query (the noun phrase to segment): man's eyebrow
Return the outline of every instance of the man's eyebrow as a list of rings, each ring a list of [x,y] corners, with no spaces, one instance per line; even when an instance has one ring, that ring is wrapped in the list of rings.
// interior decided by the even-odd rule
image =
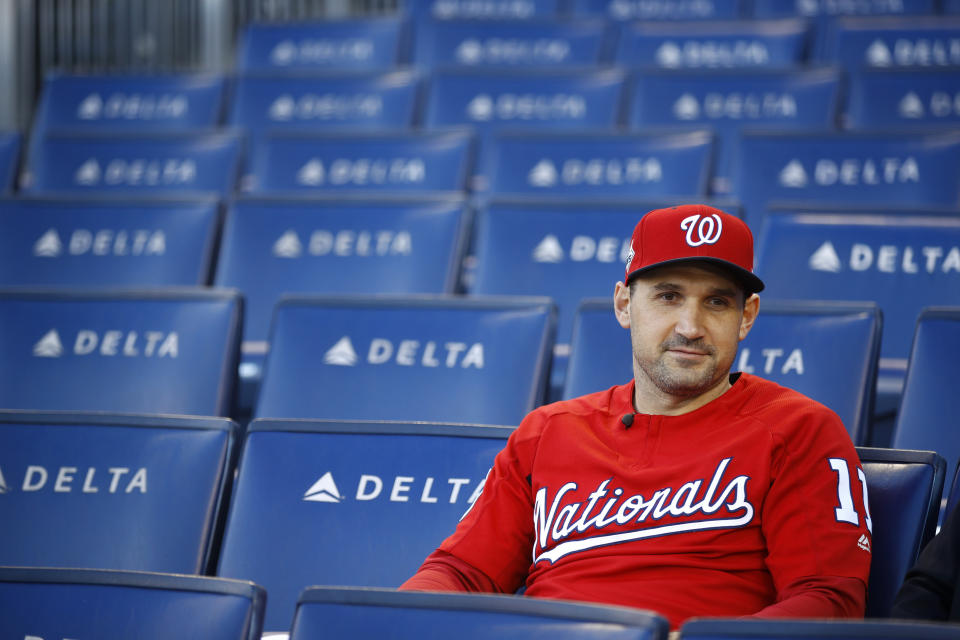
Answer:
[[[668,282],[660,282],[652,286],[652,288],[659,291],[670,291],[679,290],[683,288],[681,285]]]
[[[711,292],[712,295],[735,298],[737,296],[737,292],[735,289],[720,287],[714,288]]]
[[[716,287],[710,290],[709,295],[733,298],[737,297],[737,290],[727,287]],[[685,288],[679,284],[664,281],[655,284],[651,287],[657,291],[681,291]]]

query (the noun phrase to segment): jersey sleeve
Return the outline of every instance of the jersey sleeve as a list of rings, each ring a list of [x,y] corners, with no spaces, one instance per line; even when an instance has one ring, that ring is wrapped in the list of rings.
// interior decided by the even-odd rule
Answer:
[[[533,503],[530,477],[542,420],[537,412],[530,413],[509,438],[505,447],[496,457],[478,498],[463,516],[455,530],[440,546],[432,559],[448,554],[454,558],[440,566],[435,562],[425,562],[421,570],[442,571],[465,566],[487,578],[495,584],[494,592],[513,593],[524,584],[531,564],[533,539]],[[486,584],[482,577],[475,575],[468,580],[452,577],[457,583],[467,585],[466,590],[472,590],[469,585]]]
[[[803,585],[806,579],[817,577],[855,578],[867,585],[870,567],[872,523],[869,514],[865,476],[855,449],[841,421],[832,411],[812,402],[808,405],[790,408],[773,432],[775,438],[771,483],[763,505],[762,525],[768,548],[767,564],[780,600],[787,595],[797,596],[796,585]],[[862,604],[858,616],[864,615]]]

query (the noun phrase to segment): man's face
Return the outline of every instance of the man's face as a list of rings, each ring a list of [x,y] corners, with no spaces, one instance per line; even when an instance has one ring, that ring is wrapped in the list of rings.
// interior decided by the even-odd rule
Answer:
[[[639,393],[644,389],[678,398],[691,398],[702,394],[724,382],[734,361],[739,341],[746,337],[758,311],[758,298],[754,295],[745,301],[743,289],[720,269],[688,263],[683,265],[661,267],[641,275],[628,287],[618,283],[615,295],[617,317],[623,327],[630,329],[635,373]]]

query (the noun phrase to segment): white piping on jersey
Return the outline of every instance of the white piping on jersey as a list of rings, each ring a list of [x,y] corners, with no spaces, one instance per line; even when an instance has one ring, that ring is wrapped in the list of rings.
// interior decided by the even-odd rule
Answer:
[[[749,477],[744,475],[738,476],[729,481],[715,499],[724,471],[733,458],[725,458],[717,465],[706,492],[697,500],[703,481],[697,480],[683,484],[678,490],[668,487],[655,491],[647,501],[642,494],[634,494],[621,501],[623,489],[615,488],[598,514],[590,516],[598,502],[608,494],[608,485],[612,479],[603,480],[588,497],[587,503],[573,502],[560,507],[560,502],[566,494],[579,488],[575,482],[568,482],[559,489],[547,514],[547,487],[540,488],[535,496],[534,515],[534,563],[544,560],[554,562],[567,555],[603,546],[661,536],[700,530],[740,527],[750,522],[754,514],[754,506],[746,498],[746,484]],[[595,536],[562,542],[573,533],[583,533],[590,529],[602,530],[613,524],[623,526],[632,521],[642,523],[652,514],[655,521],[668,514],[675,517],[699,514],[709,515],[717,512],[722,506],[733,515],[740,510],[744,513],[730,518],[712,518]],[[619,506],[614,514],[609,515],[618,502]],[[556,545],[544,551],[549,543]],[[537,556],[537,549],[544,550]]]

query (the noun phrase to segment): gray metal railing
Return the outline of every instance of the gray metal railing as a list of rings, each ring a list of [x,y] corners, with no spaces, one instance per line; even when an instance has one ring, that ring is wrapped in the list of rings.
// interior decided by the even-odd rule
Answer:
[[[236,33],[250,21],[292,21],[390,13],[397,9],[397,0],[0,0],[0,130],[27,130],[38,88],[45,74],[53,70],[73,72],[121,72],[226,71],[232,64]]]

